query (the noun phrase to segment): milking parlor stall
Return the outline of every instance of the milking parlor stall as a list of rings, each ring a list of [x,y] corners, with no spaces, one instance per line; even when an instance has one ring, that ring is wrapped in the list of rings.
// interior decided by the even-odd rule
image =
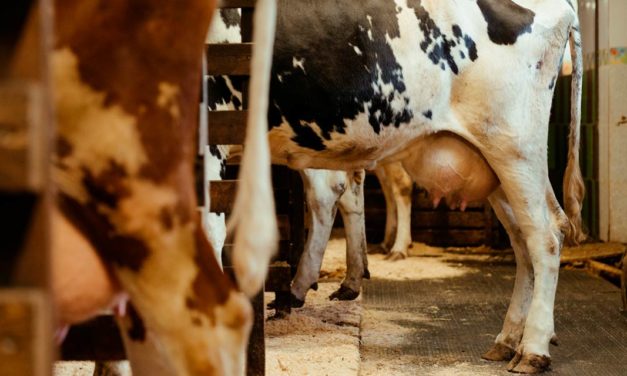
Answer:
[[[2,2],[0,13],[0,376],[351,375],[627,375],[627,3],[623,0],[185,0],[26,0]]]

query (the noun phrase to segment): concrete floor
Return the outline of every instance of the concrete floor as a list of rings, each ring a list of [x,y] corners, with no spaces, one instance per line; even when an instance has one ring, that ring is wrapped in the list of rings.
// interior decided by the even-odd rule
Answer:
[[[513,285],[515,270],[513,263],[494,260],[469,260],[451,262],[459,268],[468,270],[466,274],[457,277],[402,281],[374,279],[366,283],[363,294],[363,312],[361,330],[361,375],[511,375],[506,370],[507,363],[483,361],[480,356],[492,343],[501,326]],[[627,376],[627,317],[620,312],[621,301],[619,289],[606,281],[577,270],[561,270],[556,302],[555,319],[559,346],[551,346],[552,370],[546,375],[607,376]]]
[[[506,363],[494,363],[481,360],[480,355],[489,347],[500,328],[512,289],[515,270],[511,254],[494,256],[487,251],[480,255],[465,255],[417,244],[410,250],[413,257],[396,262],[388,262],[380,255],[369,256],[369,267],[372,277],[364,286],[362,297],[352,302],[331,302],[326,298],[338,286],[345,272],[345,251],[343,238],[331,239],[323,264],[319,291],[309,293],[305,307],[295,310],[290,319],[270,322],[266,326],[266,374],[270,376],[281,375],[341,376],[402,375],[465,376],[512,375],[506,372]],[[556,303],[556,330],[560,344],[552,347],[553,369],[548,375],[605,376],[627,376],[627,316],[621,314],[619,289],[607,282],[579,271],[561,270]],[[93,363],[64,363],[57,364],[55,376],[92,376]]]

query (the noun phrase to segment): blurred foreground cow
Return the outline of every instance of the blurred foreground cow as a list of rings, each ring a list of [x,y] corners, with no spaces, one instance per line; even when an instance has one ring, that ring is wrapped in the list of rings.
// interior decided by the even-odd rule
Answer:
[[[582,62],[577,15],[570,0],[482,0],[470,1],[370,0],[361,2],[321,0],[303,5],[300,1],[280,0],[275,46],[269,116],[271,129],[269,134],[273,160],[296,169],[315,168],[347,170],[373,167],[409,157],[417,158],[413,178],[428,190],[434,199],[445,197],[458,205],[476,189],[456,172],[469,167],[467,177],[482,176],[481,200],[487,196],[511,237],[517,260],[517,279],[503,328],[485,359],[510,360],[510,371],[532,373],[544,371],[550,366],[549,343],[554,335],[553,309],[559,266],[559,254],[564,240],[575,242],[582,238],[580,211],[584,191],[578,160]],[[553,90],[563,52],[570,36],[574,67],[568,165],[564,177],[565,211],[559,206],[548,179],[547,156],[548,121]],[[447,164],[435,163],[446,153]],[[468,157],[481,162],[467,166]]]
[[[120,291],[127,293],[134,306],[122,320],[128,353],[135,375],[243,375],[245,350],[252,319],[248,297],[260,290],[276,240],[272,193],[269,178],[269,151],[265,140],[268,78],[276,3],[269,0],[259,0],[255,33],[258,48],[267,53],[253,57],[252,100],[247,137],[247,151],[243,158],[243,177],[232,223],[239,229],[235,238],[234,265],[240,291],[222,273],[197,218],[193,171],[200,65],[205,37],[215,2],[206,0],[177,2],[158,0],[55,0],[55,42],[52,73],[58,130],[54,169],[60,211],[71,223],[56,221],[53,280],[60,326],[89,318],[103,308],[112,304]],[[76,230],[88,241],[81,243]],[[98,255],[89,253],[90,244]]]

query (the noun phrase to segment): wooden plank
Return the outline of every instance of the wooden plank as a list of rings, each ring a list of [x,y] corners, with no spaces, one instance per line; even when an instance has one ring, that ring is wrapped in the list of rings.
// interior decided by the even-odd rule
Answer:
[[[412,240],[425,243],[442,246],[479,245],[485,243],[485,233],[483,229],[473,230],[454,230],[456,229],[440,230],[429,229],[427,230],[422,230],[418,231],[412,230]]]
[[[233,243],[225,243],[222,254],[222,262],[224,267],[227,268],[232,267],[232,262],[230,256],[233,250]],[[280,252],[289,250],[290,246],[289,240],[284,239],[279,241],[278,246],[278,250],[277,254],[282,253]],[[274,262],[276,261],[276,257],[273,261]]]
[[[241,28],[242,42],[244,43],[248,42],[252,42],[253,36],[253,27],[254,9],[248,8],[244,8],[246,9],[242,9],[241,22]]]
[[[270,265],[267,280],[266,278],[265,290],[274,292],[279,291],[290,291],[291,279],[292,279],[291,270],[290,264],[284,261],[276,261]]]
[[[454,229],[442,229],[438,230],[428,229],[424,229],[420,230],[412,229],[412,240],[416,242],[422,242],[432,246],[451,247],[474,246],[485,244],[485,233],[483,229],[470,229],[466,230]],[[380,242],[383,238],[384,228],[366,228],[368,242]]]
[[[250,76],[250,67],[252,52],[252,43],[211,43],[206,45],[207,70],[206,74],[212,76],[224,75],[243,76]]]
[[[210,211],[216,213],[225,213],[230,214],[232,211],[237,188],[237,180],[229,180],[211,181],[209,185],[209,194],[211,202]],[[277,214],[289,214],[291,208],[287,189],[281,188],[277,188],[276,185],[274,190],[275,202],[275,206]]]
[[[51,313],[47,308],[47,299],[44,292],[32,289],[6,289],[0,291],[0,375],[7,376],[44,376],[50,373],[49,365],[52,359],[49,340],[51,336],[49,330]]]
[[[260,291],[252,300],[252,302],[254,317],[252,330],[250,334],[247,351],[247,365],[246,376],[261,376],[265,375],[265,312],[264,291]]]
[[[277,214],[277,220],[279,236],[279,240],[289,240],[291,225],[290,220],[288,215]],[[233,237],[228,234],[225,240],[225,244],[233,244]]]
[[[412,198],[412,208],[420,210],[435,210],[432,202],[425,193],[418,191],[414,191]],[[385,208],[385,202],[383,194],[380,189],[365,189],[365,202],[367,202],[369,207],[376,207]],[[468,204],[466,211],[483,211],[485,203],[481,202],[474,202]],[[443,199],[439,207],[436,209],[441,210],[447,210],[447,206]]]
[[[623,305],[623,313],[626,317],[627,315],[627,253],[626,253],[622,261],[622,265],[621,288],[621,293]]]
[[[485,228],[486,222],[486,215],[482,212],[441,211],[412,211],[411,220],[411,224],[412,228],[417,230],[422,229],[429,229],[446,228],[450,229],[459,228],[470,228],[474,229]],[[367,227],[385,226],[385,210],[381,209],[371,209],[367,211]]]
[[[626,246],[619,243],[588,243],[590,244],[585,244],[575,247],[564,247],[561,254],[561,262],[566,263],[584,261],[591,259],[595,259],[620,256],[624,254],[626,250]]]
[[[222,9],[231,8],[254,8],[256,3],[256,0],[220,0],[217,7]]]
[[[246,110],[242,111],[237,111],[210,111],[208,114],[209,127],[207,144],[212,145],[240,145],[244,143],[246,131],[246,121],[248,112]]]
[[[216,213],[230,213],[232,210],[237,188],[237,180],[224,180],[220,181],[211,181],[209,185],[210,207],[210,211]]]
[[[41,88],[37,84],[22,82],[5,82],[0,87],[0,189],[15,191],[37,191],[43,188],[46,175],[45,171],[48,161],[47,129],[45,129],[42,112],[43,104]]]
[[[622,273],[620,269],[613,266],[609,265],[593,260],[587,260],[586,263],[588,267],[594,271],[598,272],[606,273],[612,276],[613,277],[620,278]]]
[[[82,324],[71,327],[69,332],[61,347],[61,358],[64,360],[84,360],[101,361],[124,360],[126,357],[121,337],[113,316],[101,316]]]

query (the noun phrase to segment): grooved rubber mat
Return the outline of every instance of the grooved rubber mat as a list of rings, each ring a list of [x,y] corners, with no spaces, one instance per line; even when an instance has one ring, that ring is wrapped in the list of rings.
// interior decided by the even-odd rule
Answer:
[[[507,362],[487,362],[479,357],[492,343],[501,326],[513,286],[515,267],[511,265],[474,264],[472,271],[460,277],[407,281],[372,280],[366,282],[363,292],[363,313],[361,329],[361,375],[512,375],[506,371]],[[605,376],[627,376],[627,317],[620,312],[621,299],[619,289],[607,282],[579,271],[561,270],[556,301],[556,332],[560,346],[551,346],[552,370],[546,375]]]

